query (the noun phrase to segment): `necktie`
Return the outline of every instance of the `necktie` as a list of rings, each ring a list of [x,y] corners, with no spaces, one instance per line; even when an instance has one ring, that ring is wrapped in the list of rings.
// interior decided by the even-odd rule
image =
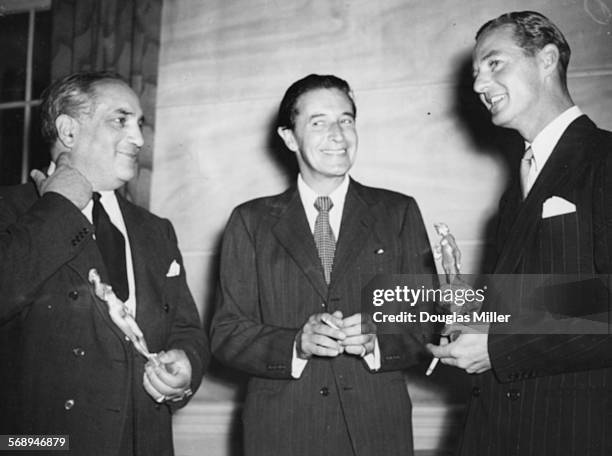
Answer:
[[[536,172],[537,170],[532,148],[528,146],[522,159],[521,164],[520,172],[521,182],[521,186],[523,194],[523,198],[526,198],[536,178]]]
[[[314,205],[318,212],[315,223],[314,234],[315,243],[323,266],[326,283],[330,283],[331,274],[335,251],[335,245],[336,241],[329,222],[329,212],[333,205],[332,199],[327,196],[319,196],[315,201]]]
[[[123,301],[127,299],[129,295],[126,266],[125,247],[125,241],[122,234],[112,223],[100,200],[101,195],[97,192],[93,192],[93,203],[92,218],[96,233],[96,240],[110,278],[110,284],[117,297]]]

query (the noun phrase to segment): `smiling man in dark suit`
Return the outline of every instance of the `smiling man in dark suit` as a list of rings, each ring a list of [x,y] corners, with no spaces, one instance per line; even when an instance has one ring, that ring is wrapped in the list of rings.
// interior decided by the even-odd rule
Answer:
[[[361,282],[378,274],[432,274],[435,270],[428,240],[417,204],[411,197],[361,185],[347,176],[357,152],[356,108],[348,83],[337,77],[312,74],[294,83],[287,91],[279,108],[278,131],[288,149],[296,155],[300,171],[296,185],[280,195],[253,200],[235,208],[225,231],[222,248],[218,307],[212,323],[211,342],[214,354],[224,362],[251,375],[243,413],[246,455],[412,455],[411,406],[401,369],[416,363],[430,329],[415,323],[398,335],[375,335],[375,329],[361,312]]]
[[[141,104],[132,89],[115,73],[77,73],[55,82],[46,92],[42,106],[43,132],[51,144],[52,163],[47,173],[35,170],[30,174],[37,185],[28,184],[0,189],[0,330],[2,434],[68,434],[71,455],[130,456],[173,455],[171,411],[184,405],[199,385],[209,357],[208,345],[193,298],[189,292],[174,230],[169,221],[157,217],[122,198],[116,190],[136,175],[138,153],[143,144]],[[143,333],[151,353],[159,352],[159,364],[148,361],[136,351],[119,326],[127,320],[134,318]],[[106,302],[97,297],[88,279],[93,267],[125,304],[112,319]]]
[[[475,375],[473,392],[460,451],[460,455],[612,455],[612,337],[596,333],[602,328],[589,321],[589,313],[604,316],[604,333],[607,329],[609,303],[601,281],[587,279],[612,273],[612,133],[600,129],[574,105],[567,88],[566,75],[570,54],[569,46],[559,29],[545,17],[536,12],[524,11],[505,14],[487,23],[479,30],[473,55],[474,89],[490,112],[494,124],[519,131],[525,142],[522,162],[511,187],[501,199],[495,274],[513,274],[516,293],[504,297],[513,319],[510,324],[492,324],[486,333],[462,334],[456,341],[441,347],[429,347],[446,364],[458,366]],[[501,298],[485,303],[485,311],[501,310]],[[539,292],[540,299],[528,299],[532,291]]]

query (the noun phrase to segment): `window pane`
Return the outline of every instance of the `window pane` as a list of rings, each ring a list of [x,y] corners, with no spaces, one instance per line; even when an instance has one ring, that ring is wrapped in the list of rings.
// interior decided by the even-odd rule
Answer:
[[[51,26],[51,11],[40,11],[35,13],[35,26],[33,56],[33,80],[32,95],[33,99],[39,99],[41,93],[49,83],[50,75],[50,64]]]
[[[40,117],[40,106],[37,106],[32,109],[31,118],[30,143],[30,158],[29,169],[41,169],[48,167],[50,162],[50,153],[48,144],[42,139]]]
[[[22,154],[24,113],[23,108],[16,108],[14,109],[0,110],[0,185],[20,184]]]
[[[25,96],[27,53],[28,23],[29,17],[27,12],[22,14],[0,15],[0,59],[0,102],[23,100]]]

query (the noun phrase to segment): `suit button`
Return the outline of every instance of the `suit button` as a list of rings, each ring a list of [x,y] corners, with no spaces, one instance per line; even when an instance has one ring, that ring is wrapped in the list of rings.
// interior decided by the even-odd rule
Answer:
[[[322,302],[321,305],[322,308],[325,308],[326,307],[326,303],[324,302]]]
[[[76,347],[72,349],[72,351],[73,355],[77,357],[81,357],[85,356],[85,352],[82,348],[78,347]]]
[[[506,397],[511,400],[514,401],[518,400],[520,397],[520,392],[514,389],[510,389],[506,394]]]
[[[475,397],[479,397],[481,392],[480,388],[478,387],[473,387],[472,392],[472,396]]]
[[[73,300],[76,300],[78,298],[79,294],[80,293],[76,290],[73,290],[68,293],[68,297]]]
[[[329,395],[329,389],[326,387],[322,387],[319,392],[320,394],[321,395],[325,397]]]
[[[74,407],[75,403],[76,402],[72,399],[70,399],[66,401],[64,405],[65,410],[70,410]]]
[[[163,308],[164,312],[168,313],[169,311],[169,306],[168,304],[164,304]]]

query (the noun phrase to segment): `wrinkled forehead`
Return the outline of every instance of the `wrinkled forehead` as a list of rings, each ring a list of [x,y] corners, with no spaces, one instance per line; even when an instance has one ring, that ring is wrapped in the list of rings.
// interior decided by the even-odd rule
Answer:
[[[314,88],[301,94],[297,100],[295,105],[297,114],[305,114],[311,111],[315,111],[340,107],[349,114],[355,115],[352,99],[345,92],[338,88],[333,87],[329,88]]]
[[[112,80],[102,80],[94,86],[94,105],[96,110],[103,109],[110,111],[125,111],[138,117],[142,117],[142,110],[139,99],[135,92],[126,84],[120,81]]]

